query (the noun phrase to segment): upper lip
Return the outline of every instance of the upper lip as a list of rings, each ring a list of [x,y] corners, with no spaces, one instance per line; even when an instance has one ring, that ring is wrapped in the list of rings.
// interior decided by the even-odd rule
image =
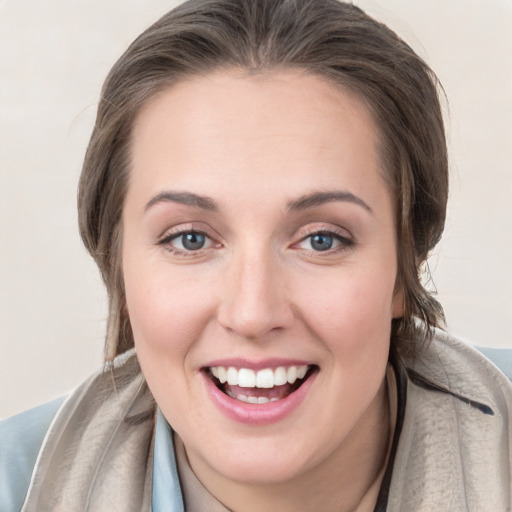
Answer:
[[[285,358],[276,358],[254,361],[243,358],[227,358],[223,359],[217,359],[202,365],[202,369],[221,366],[224,367],[233,367],[239,369],[244,368],[251,369],[256,371],[268,368],[275,369],[279,367],[300,366],[313,366],[315,363],[305,360]]]

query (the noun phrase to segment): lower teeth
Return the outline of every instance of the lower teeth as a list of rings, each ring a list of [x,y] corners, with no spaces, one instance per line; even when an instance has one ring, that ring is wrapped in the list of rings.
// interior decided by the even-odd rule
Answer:
[[[278,401],[278,398],[269,398],[261,396],[260,397],[252,396],[248,396],[241,394],[235,396],[232,392],[228,391],[227,392],[228,396],[235,399],[246,403],[257,404],[264,404],[266,403]]]

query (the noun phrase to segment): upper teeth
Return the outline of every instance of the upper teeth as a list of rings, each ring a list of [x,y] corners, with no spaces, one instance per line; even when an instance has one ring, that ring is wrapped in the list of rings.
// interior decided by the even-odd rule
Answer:
[[[214,367],[210,367],[211,374],[218,379],[222,383],[228,382],[229,385],[235,385],[248,388],[270,388],[288,383],[292,384],[298,379],[302,379],[306,374],[308,369],[308,365],[299,366],[279,367],[275,369],[268,368],[257,371],[246,368],[225,367],[221,366]]]

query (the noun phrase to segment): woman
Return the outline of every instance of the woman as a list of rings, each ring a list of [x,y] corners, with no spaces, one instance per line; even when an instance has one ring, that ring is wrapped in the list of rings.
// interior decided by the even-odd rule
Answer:
[[[392,32],[351,5],[332,0],[190,0],[162,18],[134,42],[107,76],[79,186],[79,214],[82,239],[100,268],[110,298],[106,348],[107,370],[92,377],[51,414],[51,425],[29,431],[30,440],[45,434],[35,463],[20,462],[13,474],[33,475],[20,494],[24,510],[140,510],[235,511],[507,510],[511,505],[508,419],[512,396],[508,379],[475,351],[435,329],[442,323],[442,306],[421,286],[421,267],[443,231],[448,186],[446,144],[434,73]]]

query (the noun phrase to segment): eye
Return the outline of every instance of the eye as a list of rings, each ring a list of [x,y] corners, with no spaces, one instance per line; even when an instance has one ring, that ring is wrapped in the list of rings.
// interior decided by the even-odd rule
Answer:
[[[214,242],[203,232],[190,230],[177,233],[173,233],[163,238],[160,242],[161,245],[165,245],[173,252],[181,253],[199,251],[211,247]]]
[[[326,231],[317,231],[303,238],[297,245],[300,249],[317,252],[337,251],[350,248],[354,245],[353,241],[337,233]]]

